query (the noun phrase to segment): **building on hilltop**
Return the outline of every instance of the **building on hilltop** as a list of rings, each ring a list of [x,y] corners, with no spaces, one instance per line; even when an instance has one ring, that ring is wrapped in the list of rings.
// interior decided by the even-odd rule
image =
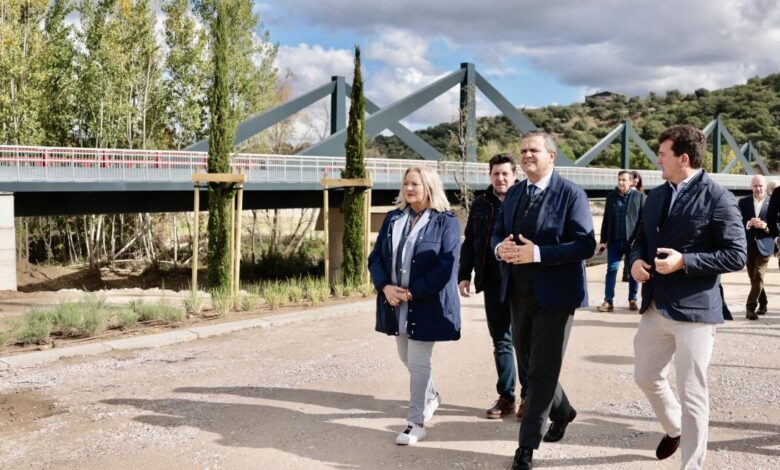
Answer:
[[[585,103],[594,102],[612,102],[616,97],[621,96],[620,94],[608,91],[601,91],[585,97]]]

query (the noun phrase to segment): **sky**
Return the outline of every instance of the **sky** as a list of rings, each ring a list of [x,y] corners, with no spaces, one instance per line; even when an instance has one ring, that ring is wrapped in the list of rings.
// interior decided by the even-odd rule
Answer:
[[[748,78],[779,72],[780,68],[780,3],[773,0],[551,0],[531,2],[526,0],[392,0],[268,0],[255,3],[265,29],[280,47],[276,64],[282,77],[289,69],[294,75],[288,80],[294,97],[329,81],[332,75],[344,75],[351,83],[354,45],[361,46],[365,94],[380,106],[387,106],[456,69],[464,62],[471,62],[515,107],[534,107],[581,102],[587,94],[607,90],[633,96],[654,92],[661,95],[673,88],[687,93],[699,88],[715,89],[745,83]],[[403,122],[414,130],[457,118],[458,87],[406,118]],[[478,94],[477,111],[479,115],[497,114],[497,110]]]

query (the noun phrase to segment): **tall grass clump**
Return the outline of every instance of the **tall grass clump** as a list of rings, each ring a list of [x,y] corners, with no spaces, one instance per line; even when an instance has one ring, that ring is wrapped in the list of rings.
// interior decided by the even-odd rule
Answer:
[[[137,324],[139,320],[139,314],[131,308],[125,308],[119,310],[115,312],[113,324],[115,326],[121,330],[127,329]]]
[[[88,294],[78,301],[61,303],[47,311],[52,327],[63,336],[95,336],[106,328],[111,313],[106,304],[106,299],[92,294]]]
[[[218,288],[210,291],[212,306],[214,311],[223,316],[226,316],[231,311],[232,305],[231,306],[232,301],[229,288]]]
[[[49,312],[43,309],[34,308],[26,314],[22,319],[22,323],[18,332],[16,339],[24,344],[43,344],[48,341],[51,330],[51,318]]]
[[[270,309],[275,310],[279,308],[288,301],[288,293],[286,288],[281,284],[276,282],[265,284],[263,291],[263,296]]]
[[[329,297],[330,290],[325,279],[321,278],[306,277],[303,281],[303,285],[306,299],[313,305],[323,304]]]
[[[196,315],[201,313],[203,309],[203,299],[199,292],[194,292],[190,289],[187,296],[184,301],[184,305],[187,312]]]
[[[159,321],[166,324],[177,323],[183,320],[185,313],[183,309],[169,303],[166,299],[162,299],[155,302],[146,303],[141,299],[134,299],[130,304],[130,308],[137,313],[140,321]]]
[[[287,296],[290,302],[295,303],[300,303],[304,298],[305,291],[303,286],[299,278],[295,278],[284,281],[280,281],[279,284],[282,288],[286,290]]]

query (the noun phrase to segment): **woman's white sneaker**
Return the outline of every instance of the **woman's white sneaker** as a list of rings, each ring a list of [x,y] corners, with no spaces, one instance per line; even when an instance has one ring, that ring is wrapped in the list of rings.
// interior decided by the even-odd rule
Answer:
[[[401,445],[412,445],[422,440],[426,437],[427,433],[424,427],[418,425],[410,422],[407,426],[405,430],[398,434],[396,440],[396,444]]]

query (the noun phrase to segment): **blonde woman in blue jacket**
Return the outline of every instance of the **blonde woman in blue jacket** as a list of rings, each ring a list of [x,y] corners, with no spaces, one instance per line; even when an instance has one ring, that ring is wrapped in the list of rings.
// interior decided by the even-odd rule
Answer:
[[[459,258],[461,230],[458,220],[451,211],[440,179],[434,170],[424,166],[412,166],[405,172],[403,184],[396,202],[397,207],[386,216],[372,252],[368,259],[369,271],[377,293],[376,330],[396,337],[399,356],[410,372],[410,401],[406,428],[395,438],[398,445],[412,445],[426,437],[425,422],[429,420],[442,401],[431,378],[431,356],[435,342],[460,339],[460,306],[457,288],[457,262]]]

